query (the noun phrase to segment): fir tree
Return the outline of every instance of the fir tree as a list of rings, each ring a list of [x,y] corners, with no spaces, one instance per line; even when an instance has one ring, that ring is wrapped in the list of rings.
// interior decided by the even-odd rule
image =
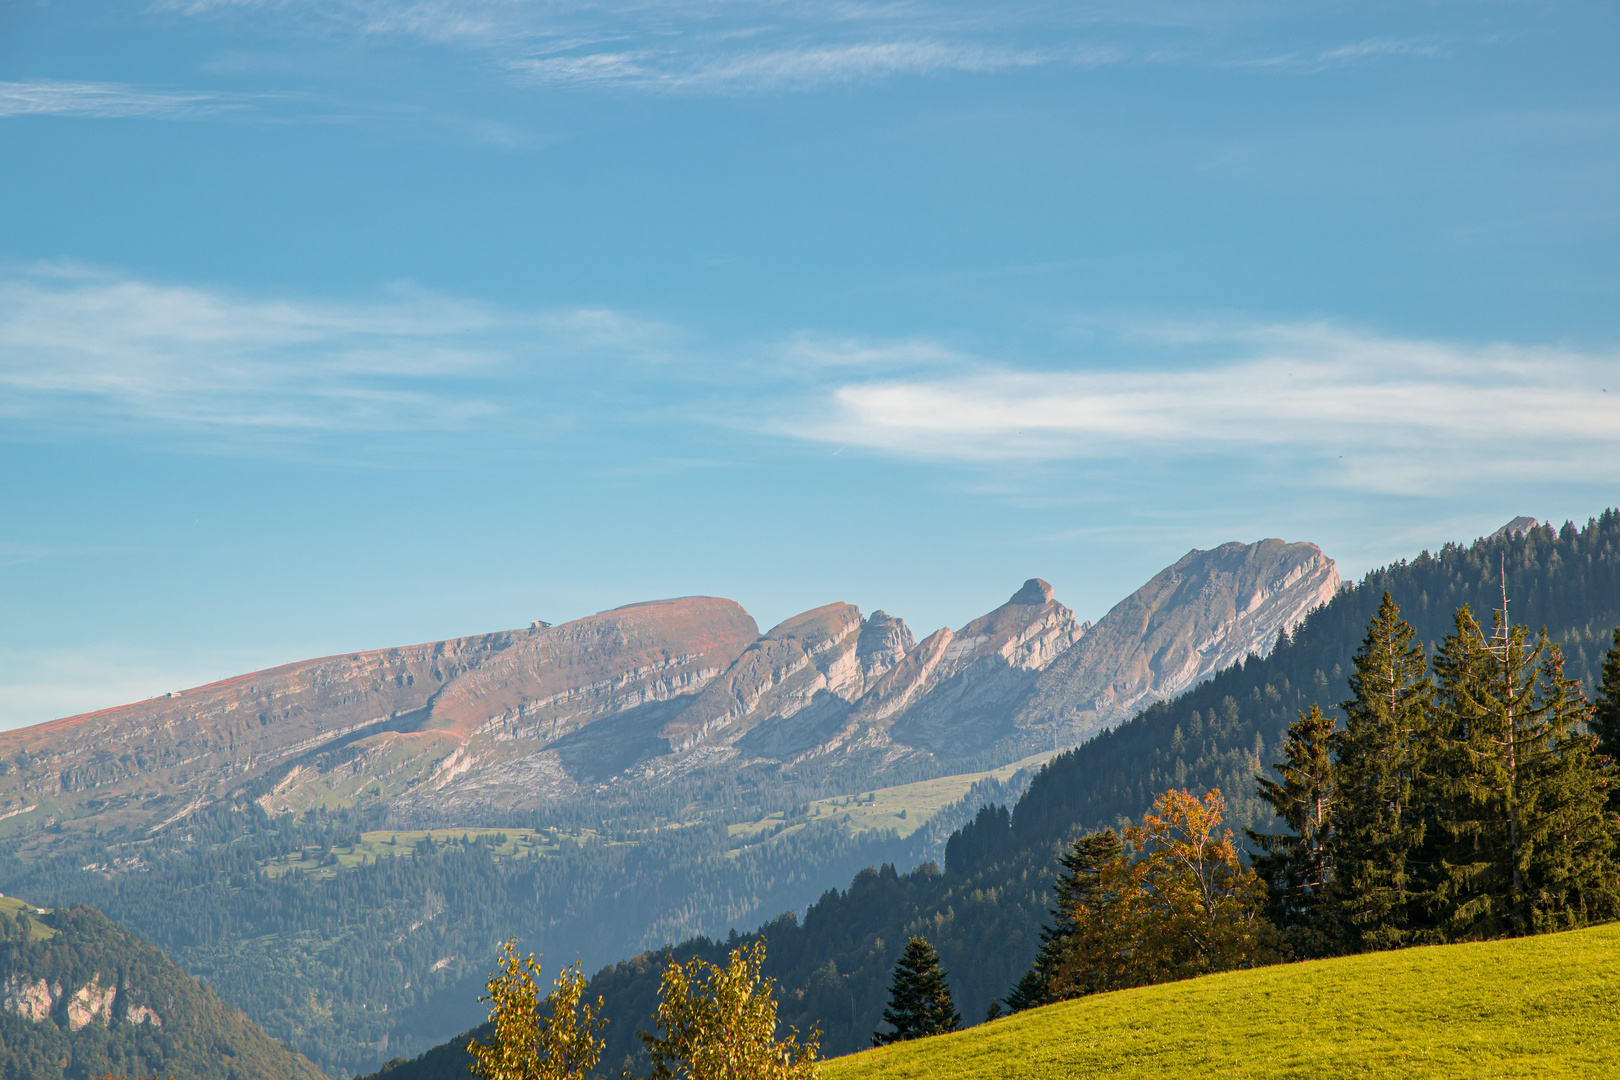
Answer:
[[[1386,590],[1353,661],[1348,682],[1353,696],[1341,705],[1347,723],[1338,740],[1334,851],[1336,876],[1333,883],[1340,924],[1355,944],[1365,948],[1387,948],[1411,941],[1417,931],[1413,895],[1422,889],[1414,880],[1414,860],[1425,837],[1427,808],[1420,805],[1430,753],[1429,713],[1433,693],[1422,644]]]
[[[1597,753],[1620,765],[1620,627],[1615,627],[1611,648],[1606,653],[1594,702],[1592,726],[1597,738]],[[1608,810],[1612,813],[1620,812],[1620,786],[1610,790],[1608,797]]]
[[[1525,867],[1520,834],[1523,790],[1521,760],[1527,743],[1537,735],[1532,714],[1533,672],[1540,655],[1526,656],[1523,627],[1506,630],[1498,613],[1496,626],[1505,633],[1500,661],[1466,604],[1456,612],[1453,633],[1445,638],[1435,658],[1440,755],[1437,783],[1441,825],[1449,836],[1433,901],[1447,937],[1452,940],[1528,932],[1529,922],[1525,908]]]
[[[1289,727],[1284,748],[1285,762],[1272,763],[1282,782],[1257,775],[1257,794],[1270,805],[1291,831],[1283,834],[1264,834],[1245,830],[1262,853],[1252,860],[1253,869],[1267,884],[1269,917],[1287,936],[1291,952],[1301,957],[1331,955],[1338,950],[1330,912],[1324,905],[1333,876],[1335,836],[1336,767],[1333,759],[1334,723],[1314,705]]]
[[[915,936],[910,938],[905,950],[894,970],[890,991],[891,1001],[883,1013],[883,1020],[896,1030],[889,1032],[873,1032],[872,1044],[876,1046],[960,1030],[961,1020],[952,1001],[945,971],[940,968],[938,955],[926,940]]]

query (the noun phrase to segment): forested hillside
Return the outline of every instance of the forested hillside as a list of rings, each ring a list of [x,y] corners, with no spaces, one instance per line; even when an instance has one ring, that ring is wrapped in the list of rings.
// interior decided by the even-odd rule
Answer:
[[[941,844],[969,806],[1021,792],[1025,776],[1007,782],[981,781],[961,804],[904,839],[889,831],[848,832],[835,821],[787,815],[789,828],[772,837],[731,837],[723,821],[698,822],[679,829],[618,829],[602,836],[569,824],[548,854],[514,858],[483,837],[400,846],[398,855],[337,871],[366,822],[354,811],[270,817],[256,806],[204,811],[178,835],[101,844],[60,833],[46,835],[60,846],[48,859],[0,855],[0,876],[7,892],[25,892],[45,903],[90,903],[137,932],[331,1074],[346,1077],[398,1054],[416,1054],[480,1019],[476,998],[498,943],[511,934],[553,959],[582,960],[589,969],[693,931],[757,925],[764,912],[803,907],[831,880],[847,880],[862,867],[885,861],[909,866]]]
[[[185,1080],[320,1080],[320,1073],[309,1061],[283,1047],[154,949],[90,908],[57,909],[42,914],[18,900],[0,900],[0,1076],[22,1080],[84,1080],[109,1073],[130,1077],[156,1075]]]
[[[1228,795],[1229,827],[1270,826],[1270,809],[1254,795],[1255,771],[1276,758],[1288,724],[1315,702],[1332,713],[1348,693],[1346,678],[1352,657],[1386,589],[1431,648],[1450,628],[1455,609],[1465,603],[1482,612],[1501,604],[1504,571],[1512,620],[1547,629],[1566,654],[1566,672],[1591,686],[1620,617],[1620,513],[1608,511],[1585,527],[1539,528],[1467,546],[1453,545],[1374,571],[1315,612],[1266,657],[1253,656],[1174,700],[1151,707],[1126,724],[1056,758],[1037,775],[1013,812],[990,806],[949,840],[944,873],[929,865],[905,875],[888,868],[863,871],[847,890],[830,892],[809,909],[802,923],[786,916],[760,929],[770,947],[766,971],[781,982],[782,1020],[805,1030],[820,1025],[829,1054],[859,1050],[879,1025],[891,967],[911,933],[928,937],[949,969],[955,998],[966,1020],[977,1021],[1012,985],[1034,956],[1060,849],[1075,834],[1138,817],[1166,787],[1220,788]],[[647,955],[599,973],[590,992],[606,995],[610,1064],[635,1052],[634,1033],[650,1011],[662,958]],[[719,960],[729,943],[702,940],[675,949]],[[425,1062],[421,1076],[450,1076]],[[402,1066],[397,1080],[415,1080],[417,1074]]]

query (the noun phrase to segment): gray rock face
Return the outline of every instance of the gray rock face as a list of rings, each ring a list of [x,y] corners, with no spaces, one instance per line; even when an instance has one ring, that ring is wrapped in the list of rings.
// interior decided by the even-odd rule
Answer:
[[[893,720],[892,738],[945,757],[967,755],[988,746],[1013,733],[1010,724],[1017,706],[1030,693],[1039,673],[1084,636],[1089,624],[1080,624],[1069,610],[1054,599],[1051,586],[1039,579],[1031,579],[1003,606],[963,627],[954,634],[912,704]]]

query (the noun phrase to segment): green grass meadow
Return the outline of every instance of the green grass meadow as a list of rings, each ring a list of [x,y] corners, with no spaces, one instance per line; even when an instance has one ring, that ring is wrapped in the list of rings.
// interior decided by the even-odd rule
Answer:
[[[988,1080],[992,1078],[1080,1078],[1308,1077],[1313,1078],[1620,1077],[1620,923],[1517,940],[1421,948],[1237,972],[1074,1000],[1001,1019],[960,1033],[872,1050],[826,1062],[823,1080]]]

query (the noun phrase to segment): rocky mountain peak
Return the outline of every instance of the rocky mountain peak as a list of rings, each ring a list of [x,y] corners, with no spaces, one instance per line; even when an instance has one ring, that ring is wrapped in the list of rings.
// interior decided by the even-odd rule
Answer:
[[[684,776],[763,763],[790,769],[809,757],[888,769],[1008,750],[1013,760],[1036,748],[1076,742],[1153,700],[1171,696],[1253,651],[1262,651],[1338,588],[1336,567],[1315,545],[1269,540],[1190,552],[1112,609],[1095,627],[1077,620],[1044,579],[1030,578],[1002,605],[955,630],[941,629],[918,642],[902,619],[836,602],[787,618],[764,633],[734,601],[695,596],[629,605],[558,625],[307,661],[120,708],[0,735],[0,819],[7,830],[119,811],[155,832],[250,783],[267,811],[297,811],[332,802],[385,804],[400,821],[464,820],[551,804],[612,784],[656,787]],[[329,767],[339,749],[345,767]]]
[[[1485,539],[1493,540],[1522,535],[1532,529],[1539,527],[1540,523],[1538,519],[1530,516],[1521,515],[1516,517],[1493,532]]]
[[[857,652],[868,686],[897,664],[916,644],[913,635],[903,620],[889,615],[881,610],[876,610],[862,623],[857,644]]]
[[[1064,725],[1071,728],[1074,742],[1127,717],[1136,709],[1176,694],[1254,652],[1268,652],[1281,630],[1295,626],[1309,611],[1331,598],[1341,582],[1335,565],[1316,545],[1268,539],[1250,545],[1232,541],[1210,550],[1192,550],[1109,611],[1078,644],[1045,670],[1017,718],[1020,726]]]
[[[1054,599],[1054,588],[1047,582],[1038,578],[1031,578],[1009,599],[1008,604],[1015,605],[1037,606],[1046,604]]]

